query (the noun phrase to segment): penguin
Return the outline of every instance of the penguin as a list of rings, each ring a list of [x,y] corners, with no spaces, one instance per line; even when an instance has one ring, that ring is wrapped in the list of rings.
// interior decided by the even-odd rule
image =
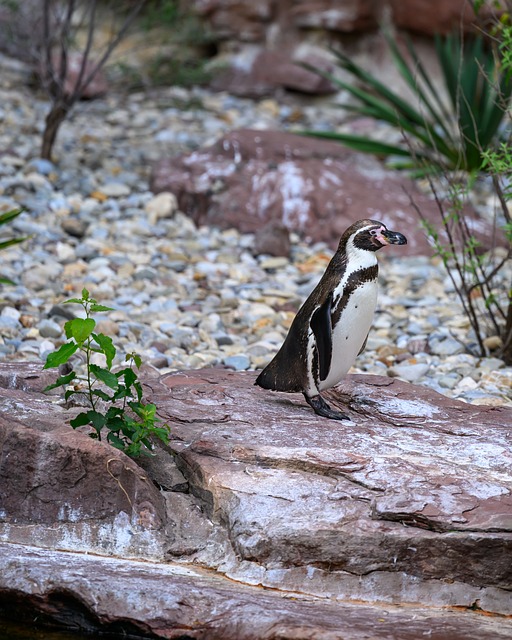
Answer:
[[[376,252],[385,245],[403,245],[407,243],[406,237],[399,232],[388,230],[384,224],[376,220],[364,219],[354,223],[343,233],[336,251],[319,282],[297,313],[282,346],[270,363],[258,375],[255,384],[265,389],[294,393],[302,392],[306,401],[318,415],[335,420],[351,420],[346,414],[332,409],[319,392],[336,386],[349,370],[358,355],[364,350],[376,307],[378,283],[378,268]]]

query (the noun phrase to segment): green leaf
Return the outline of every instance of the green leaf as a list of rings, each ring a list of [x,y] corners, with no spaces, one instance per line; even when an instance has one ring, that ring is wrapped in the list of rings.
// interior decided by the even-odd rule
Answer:
[[[0,214],[0,225],[3,225],[8,223],[20,215],[24,210],[24,208],[17,208],[19,209],[15,209],[2,213],[4,214]]]
[[[20,237],[18,238],[14,238],[0,242],[0,250],[2,250],[10,246],[12,246],[20,243],[25,241],[28,238],[24,237]]]
[[[124,381],[125,385],[128,389],[137,381],[138,377],[136,373],[129,367],[128,367],[116,372],[117,377],[124,377]]]
[[[113,311],[116,309],[102,305],[101,304],[93,303],[90,307],[90,311],[93,312],[104,312]]]
[[[76,378],[76,374],[73,370],[69,374],[59,377],[54,383],[47,386],[43,391],[46,392],[57,387],[62,386],[69,384],[72,380]]]
[[[82,291],[82,298],[81,302],[89,301],[91,300],[89,296],[91,296],[90,295],[89,291],[85,288],[83,288]]]
[[[82,345],[92,333],[95,327],[96,323],[92,318],[74,318],[64,324],[64,328],[66,337],[75,339],[78,344]]]
[[[107,436],[107,441],[114,447],[124,451],[126,447],[126,443],[115,433],[111,431],[110,431]]]
[[[127,362],[131,360],[133,360],[134,363],[138,370],[141,367],[142,361],[141,357],[136,353],[135,352],[126,355],[125,360]]]
[[[71,342],[67,342],[62,345],[58,350],[49,354],[44,365],[44,369],[57,367],[67,362],[72,355],[79,349],[79,345],[75,343]]]
[[[119,385],[118,389],[116,391],[113,396],[112,400],[115,401],[128,397],[128,398],[133,397],[132,394],[129,389],[128,389],[123,385]]]
[[[110,370],[114,358],[116,354],[116,349],[111,338],[103,334],[93,334],[93,338],[97,344],[101,347],[102,351],[106,358],[107,368]]]
[[[102,414],[94,410],[89,410],[89,411],[78,414],[75,418],[70,421],[70,425],[75,429],[81,426],[89,425],[89,424],[93,426],[95,430],[99,433],[103,427],[105,423],[105,416]]]
[[[110,388],[115,390],[119,387],[119,382],[115,374],[92,363],[89,368],[92,374],[99,380],[105,384]]]
[[[98,397],[107,402],[109,402],[114,399],[112,398],[105,392],[102,390],[96,389],[92,391],[93,395]]]

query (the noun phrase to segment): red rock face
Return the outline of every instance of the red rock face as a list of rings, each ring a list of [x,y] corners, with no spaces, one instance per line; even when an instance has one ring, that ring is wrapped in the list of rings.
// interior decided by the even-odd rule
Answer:
[[[0,389],[0,400],[3,410],[0,420],[0,536],[13,541],[58,548],[70,548],[102,552],[123,551],[129,555],[140,553],[152,555],[159,550],[158,540],[166,519],[162,498],[151,481],[133,461],[111,446],[92,440],[88,435],[74,430],[66,423],[74,414],[51,402],[41,391],[50,379],[49,374],[40,375],[40,365],[2,365],[0,376],[4,388]]]
[[[422,228],[418,215],[411,203],[411,197],[429,221],[439,227],[439,214],[435,202],[419,192],[415,184],[405,175],[385,169],[379,161],[370,156],[353,152],[335,143],[277,131],[238,130],[230,133],[209,148],[175,158],[163,159],[154,166],[150,188],[155,192],[170,191],[177,196],[180,208],[198,224],[207,224],[225,228],[234,227],[243,232],[257,232],[270,222],[275,222],[311,241],[325,241],[334,249],[343,231],[355,221],[365,217],[381,220],[392,228],[407,235],[408,245],[400,248],[401,255],[433,254]],[[478,220],[477,235],[487,245],[493,233],[485,221]]]
[[[342,34],[377,28],[384,13],[389,13],[391,20],[397,27],[428,35],[463,28],[470,29],[475,21],[475,15],[471,3],[466,0],[388,0],[376,2],[371,0],[287,0],[280,2],[269,0],[258,2],[226,0],[195,0],[193,3],[198,14],[205,18],[213,32],[219,39],[228,37],[238,40],[265,41],[272,26],[278,24],[285,40],[287,33],[296,34],[311,29],[321,29]],[[484,4],[479,13],[479,18],[484,19],[497,9],[489,2]]]
[[[0,405],[4,411],[0,429],[0,601],[62,621],[74,614],[105,624],[120,622],[163,638],[188,636],[199,638],[338,638],[340,628],[347,640],[364,637],[414,640],[429,634],[441,640],[497,640],[511,637],[512,476],[511,443],[512,409],[468,406],[421,387],[379,376],[348,376],[341,386],[325,394],[330,403],[350,414],[353,422],[334,422],[316,416],[300,395],[268,392],[254,385],[255,373],[207,369],[144,378],[147,395],[173,430],[170,444],[141,467],[117,451],[74,431],[65,423],[69,415],[39,391],[48,381],[39,375],[38,365],[0,365]],[[505,615],[484,616],[468,611],[470,607]],[[137,562],[119,559],[135,556],[155,561]],[[176,479],[176,464],[180,469],[187,482]],[[163,489],[158,492],[149,479],[154,478]]]
[[[475,14],[471,2],[460,0],[388,0],[392,13],[392,18],[395,24],[399,28],[430,36],[439,33],[448,33],[462,29],[466,31],[471,29],[475,22]],[[490,16],[492,9],[484,6],[479,13],[480,20]]]

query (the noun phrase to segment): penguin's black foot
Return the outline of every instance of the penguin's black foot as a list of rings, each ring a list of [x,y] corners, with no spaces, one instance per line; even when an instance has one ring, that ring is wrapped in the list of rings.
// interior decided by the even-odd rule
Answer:
[[[347,420],[351,421],[351,418],[347,415],[341,412],[333,410],[320,394],[311,397],[305,394],[303,394],[308,404],[312,407],[316,414],[330,419],[341,420]]]

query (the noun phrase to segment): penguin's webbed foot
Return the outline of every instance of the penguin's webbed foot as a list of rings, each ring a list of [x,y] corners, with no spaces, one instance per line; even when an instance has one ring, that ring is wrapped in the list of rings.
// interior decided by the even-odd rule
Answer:
[[[333,410],[320,394],[314,396],[310,396],[303,394],[308,404],[312,407],[316,414],[330,419],[341,420],[347,420],[351,421],[351,418],[347,415],[341,412]]]

